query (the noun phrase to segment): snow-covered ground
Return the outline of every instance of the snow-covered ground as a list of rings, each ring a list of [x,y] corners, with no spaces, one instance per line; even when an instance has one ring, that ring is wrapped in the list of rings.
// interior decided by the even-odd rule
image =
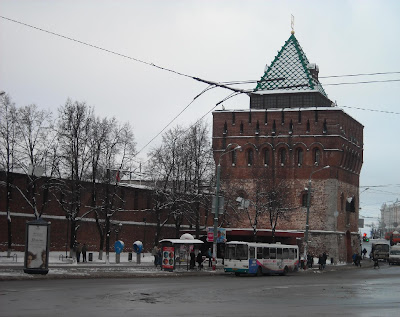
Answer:
[[[24,264],[24,252],[11,252],[11,256],[9,259],[7,256],[7,252],[0,252],[0,266],[5,265],[14,265],[19,266]],[[72,259],[69,256],[69,252],[61,251],[52,251],[49,255],[49,267],[53,264],[61,265],[66,264],[70,265],[72,263]],[[87,253],[87,264],[106,264],[106,254],[107,253],[103,252],[103,260],[98,260],[99,252],[93,252],[91,251]],[[132,261],[128,261],[129,254],[128,252],[124,252],[120,254],[120,264],[137,264],[137,254],[133,253],[132,256]],[[154,257],[149,253],[142,253],[140,256],[140,260],[141,264],[145,265],[149,265],[153,263]],[[113,252],[109,252],[109,260],[110,264],[116,264],[116,254]],[[92,253],[93,255],[92,261],[89,261],[89,253]],[[80,258],[81,262],[76,264],[78,265],[82,264],[82,255]]]

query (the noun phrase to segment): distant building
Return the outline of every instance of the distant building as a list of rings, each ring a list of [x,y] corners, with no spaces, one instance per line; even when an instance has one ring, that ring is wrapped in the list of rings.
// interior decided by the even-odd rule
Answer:
[[[236,184],[251,200],[256,189],[256,182],[262,179],[275,184],[283,181],[287,183],[292,209],[287,213],[289,218],[278,221],[277,230],[287,230],[304,231],[306,226],[307,194],[308,181],[311,176],[312,188],[309,227],[309,241],[308,250],[316,255],[325,251],[336,261],[351,261],[351,256],[355,251],[359,251],[360,241],[358,230],[359,206],[359,180],[363,159],[363,126],[330,101],[318,79],[318,66],[309,62],[293,32],[271,64],[265,68],[265,72],[253,92],[249,93],[250,108],[242,110],[223,110],[213,112],[213,147],[215,163],[221,162],[221,187],[226,189],[228,184]],[[250,227],[248,220],[244,217],[238,221],[231,220],[231,227],[242,228]],[[259,229],[271,229],[268,220],[264,219],[259,225]],[[221,155],[239,144],[243,150]],[[317,171],[328,165],[331,167]]]
[[[400,229],[400,200],[395,200],[397,201],[391,204],[383,204],[380,210],[381,212],[381,222],[380,222],[382,233],[390,232],[395,230],[399,231]]]

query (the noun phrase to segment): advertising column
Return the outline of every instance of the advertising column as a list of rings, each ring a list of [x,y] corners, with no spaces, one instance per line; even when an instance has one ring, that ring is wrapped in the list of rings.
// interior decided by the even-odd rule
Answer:
[[[24,268],[24,272],[30,274],[48,274],[48,267],[50,227],[50,222],[45,221],[41,219],[26,223],[26,236],[25,253]]]

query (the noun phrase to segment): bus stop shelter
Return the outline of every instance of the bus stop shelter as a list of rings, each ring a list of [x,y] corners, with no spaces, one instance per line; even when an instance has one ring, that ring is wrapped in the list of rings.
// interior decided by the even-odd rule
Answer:
[[[162,260],[161,265],[162,269],[166,271],[172,271],[177,268],[184,268],[186,265],[186,269],[189,270],[190,256],[190,252],[200,245],[204,243],[204,242],[198,239],[194,239],[190,234],[185,234],[179,239],[164,239],[159,241],[161,245]]]

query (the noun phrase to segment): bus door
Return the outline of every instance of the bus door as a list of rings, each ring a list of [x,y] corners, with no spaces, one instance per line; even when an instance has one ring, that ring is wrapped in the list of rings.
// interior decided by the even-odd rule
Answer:
[[[256,251],[255,247],[251,246],[250,248],[249,246],[249,272],[250,274],[255,273],[253,274],[257,273],[258,266],[257,264],[256,255]]]

